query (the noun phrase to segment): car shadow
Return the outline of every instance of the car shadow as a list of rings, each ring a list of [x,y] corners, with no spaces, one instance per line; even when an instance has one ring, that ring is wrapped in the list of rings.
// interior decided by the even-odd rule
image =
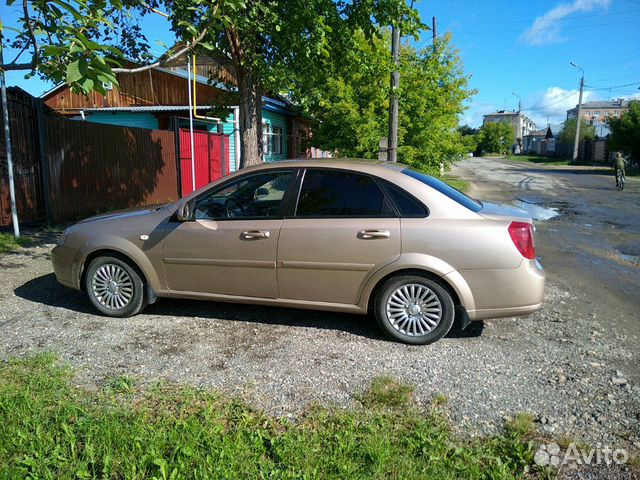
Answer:
[[[245,322],[268,325],[279,325],[339,331],[371,339],[386,341],[391,341],[382,334],[372,316],[309,310],[192,300],[161,298],[154,304],[147,307],[143,313],[148,315],[182,317],[195,317],[209,319]],[[98,315],[83,293],[66,287],[58,283],[53,273],[30,280],[13,291],[19,297],[33,302],[86,314]],[[448,333],[447,338],[467,338],[480,336],[483,328],[482,322],[472,322],[464,331],[454,328]]]

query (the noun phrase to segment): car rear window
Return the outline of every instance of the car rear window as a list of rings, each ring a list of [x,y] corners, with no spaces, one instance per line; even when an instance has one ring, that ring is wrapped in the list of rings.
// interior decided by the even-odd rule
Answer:
[[[407,168],[401,171],[407,175],[418,180],[450,198],[460,204],[472,211],[477,212],[482,209],[482,204],[447,184],[429,175],[417,172],[409,168]]]

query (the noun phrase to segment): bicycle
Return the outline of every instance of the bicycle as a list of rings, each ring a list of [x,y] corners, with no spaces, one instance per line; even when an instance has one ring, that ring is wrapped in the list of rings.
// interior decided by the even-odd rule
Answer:
[[[619,191],[621,191],[624,189],[625,175],[623,171],[619,169],[616,173],[616,186]]]

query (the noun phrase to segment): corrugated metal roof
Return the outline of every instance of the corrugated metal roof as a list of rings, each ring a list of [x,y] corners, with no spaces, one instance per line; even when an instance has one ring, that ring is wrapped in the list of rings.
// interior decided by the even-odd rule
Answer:
[[[174,106],[159,105],[155,106],[142,106],[120,107],[84,108],[86,109],[80,109],[86,112],[154,112],[177,111],[187,111],[191,108],[188,105],[184,106]],[[197,106],[196,109],[205,111],[212,107],[204,105],[206,106]],[[227,108],[233,108],[232,106]]]

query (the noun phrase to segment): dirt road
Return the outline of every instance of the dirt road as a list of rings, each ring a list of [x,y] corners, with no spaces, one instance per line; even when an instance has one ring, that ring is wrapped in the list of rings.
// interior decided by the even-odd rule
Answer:
[[[601,317],[607,328],[614,328],[633,335],[640,335],[640,178],[628,178],[625,191],[619,193],[616,189],[612,171],[608,168],[540,165],[496,159],[474,158],[458,163],[453,172],[471,182],[471,195],[480,198],[516,203],[534,215],[559,214],[548,221],[537,221],[538,252],[545,268],[553,280],[579,289],[590,297],[594,308],[608,313]]]

